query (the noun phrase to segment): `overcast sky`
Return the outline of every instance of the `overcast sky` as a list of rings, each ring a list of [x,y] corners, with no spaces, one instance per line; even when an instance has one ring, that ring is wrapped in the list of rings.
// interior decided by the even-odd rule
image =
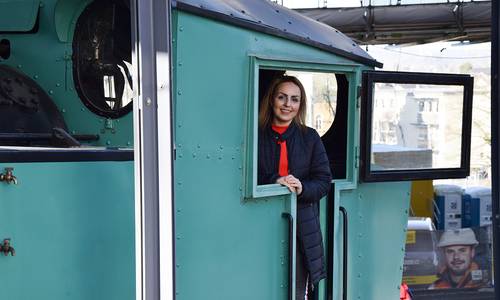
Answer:
[[[362,1],[366,7],[370,3],[373,5],[395,5],[398,0],[276,0],[272,0],[290,8],[304,8],[331,7],[359,7],[361,2]],[[401,0],[401,4],[419,4],[426,3],[447,2],[447,0]],[[468,2],[472,0],[460,0],[463,2]]]
[[[281,4],[281,1],[283,1],[283,5],[292,8],[297,8],[324,7],[325,0],[278,0],[278,3]],[[345,7],[360,6],[360,0],[328,0],[326,4],[330,7],[339,6]]]

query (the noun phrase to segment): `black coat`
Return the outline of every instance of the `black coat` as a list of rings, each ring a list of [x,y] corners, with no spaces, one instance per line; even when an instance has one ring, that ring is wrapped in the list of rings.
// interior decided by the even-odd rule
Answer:
[[[286,141],[288,157],[289,173],[301,181],[303,189],[302,193],[298,196],[297,211],[297,233],[299,250],[304,254],[306,267],[310,275],[310,280],[314,285],[326,276],[323,246],[319,217],[319,200],[328,193],[331,183],[331,176],[327,154],[317,132],[313,129],[308,127],[304,129],[292,122],[287,130],[281,135],[269,128],[259,129],[258,162],[258,184],[273,184],[280,177],[278,173],[279,164],[280,148],[277,142],[282,139]]]

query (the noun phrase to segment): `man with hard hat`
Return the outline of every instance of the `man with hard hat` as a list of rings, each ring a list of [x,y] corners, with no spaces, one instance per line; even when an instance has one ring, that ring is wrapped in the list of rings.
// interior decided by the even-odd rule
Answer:
[[[445,261],[445,266],[438,274],[438,279],[428,289],[462,288],[477,288],[483,285],[483,279],[482,272],[473,260],[475,253],[475,248],[478,244],[474,232],[469,228],[462,228],[464,229],[448,230],[443,233],[437,246],[442,249]]]

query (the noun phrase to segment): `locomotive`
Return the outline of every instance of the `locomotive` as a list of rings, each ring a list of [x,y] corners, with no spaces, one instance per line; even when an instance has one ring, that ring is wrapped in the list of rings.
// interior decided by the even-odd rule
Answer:
[[[257,185],[258,104],[273,77],[285,74],[297,75],[309,89],[308,123],[321,132],[333,176],[330,193],[319,204],[328,275],[315,292],[318,299],[397,299],[402,275],[411,180],[465,177],[469,171],[470,135],[473,79],[466,75],[374,71],[382,65],[341,32],[269,1],[185,0],[158,2],[115,0],[8,0],[0,2],[0,172],[0,239],[9,250],[0,255],[2,294],[7,299],[135,299],[145,295],[148,287],[168,285],[175,299],[295,299],[296,195],[279,185]],[[424,109],[436,102],[439,98],[439,113]],[[156,194],[160,202],[151,204],[148,197]],[[148,277],[156,272],[166,276]]]

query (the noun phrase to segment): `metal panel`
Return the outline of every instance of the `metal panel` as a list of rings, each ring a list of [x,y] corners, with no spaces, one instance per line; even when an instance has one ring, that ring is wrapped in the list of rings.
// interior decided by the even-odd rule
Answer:
[[[371,299],[376,300],[397,299],[399,295],[399,288],[402,278],[403,262],[405,250],[406,228],[410,195],[410,182],[399,182],[397,183],[379,183],[359,184],[357,190],[340,190],[336,201],[345,208],[348,214],[349,229],[348,234],[349,251],[347,255],[348,265],[347,289],[348,299]],[[341,261],[342,255],[342,232],[343,228],[341,222],[336,222],[334,253],[328,254],[334,257],[334,294],[333,299],[341,299],[342,289],[342,265]]]
[[[170,1],[149,1],[135,1],[133,14],[135,27],[134,59],[138,70],[139,94],[134,103],[134,120],[136,171],[136,220],[138,236],[136,246],[138,261],[137,276],[137,298],[144,300],[175,299],[173,268],[174,253],[173,242],[173,207],[172,172],[173,150],[171,122],[172,122],[170,88]]]
[[[16,300],[48,299],[61,300],[116,299],[133,300],[135,291],[134,277],[135,267],[134,253],[133,182],[133,162],[86,162],[84,163],[42,163],[0,164],[1,172],[6,167],[13,167],[18,181],[17,185],[0,182],[0,240],[11,237],[11,243],[16,251],[16,256],[0,256],[0,280],[2,284],[2,298]]]
[[[175,30],[175,54],[174,85],[176,158],[175,162],[176,294],[177,299],[286,299],[289,285],[288,272],[288,221],[281,216],[284,211],[295,215],[294,197],[275,185],[268,190],[267,197],[243,200],[243,171],[247,166],[243,159],[245,152],[254,145],[247,144],[246,137],[253,137],[253,129],[245,123],[247,101],[254,102],[248,98],[249,91],[253,86],[255,78],[251,77],[249,52],[258,54],[267,53],[281,58],[323,59],[335,63],[348,63],[345,59],[296,43],[193,15],[178,10],[173,12],[177,20]]]
[[[40,0],[3,0],[0,4],[0,32],[27,32],[32,30],[35,26],[38,14],[40,4]]]
[[[176,2],[179,9],[239,26],[292,40],[318,48],[350,59],[371,66],[382,67],[382,64],[373,59],[372,57],[349,38],[337,30],[300,14],[289,9],[266,0],[250,1],[220,0],[179,0]]]

